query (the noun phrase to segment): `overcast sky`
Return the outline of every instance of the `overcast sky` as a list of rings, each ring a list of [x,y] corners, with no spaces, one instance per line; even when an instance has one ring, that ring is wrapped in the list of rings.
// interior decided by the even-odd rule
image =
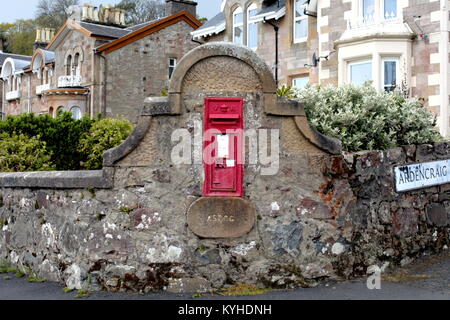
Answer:
[[[18,19],[26,19],[33,18],[35,13],[37,4],[40,0],[13,0],[11,1],[1,0],[0,17],[0,23],[5,22],[12,22]],[[205,17],[210,18],[219,12],[221,0],[196,0],[198,3],[197,11],[200,17]],[[84,0],[79,3],[89,3],[95,5],[114,5],[120,2],[120,0]]]

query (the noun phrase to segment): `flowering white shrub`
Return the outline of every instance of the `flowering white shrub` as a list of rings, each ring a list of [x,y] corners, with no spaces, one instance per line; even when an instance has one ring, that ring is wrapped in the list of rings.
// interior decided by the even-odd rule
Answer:
[[[377,91],[367,82],[364,86],[345,85],[340,87],[321,87],[296,90],[295,96],[304,101],[305,110],[311,124],[322,134],[341,139],[344,151],[382,150],[403,145],[431,143],[442,139],[435,126],[436,121],[432,114],[425,109],[419,100],[406,98],[399,92],[390,93]]]

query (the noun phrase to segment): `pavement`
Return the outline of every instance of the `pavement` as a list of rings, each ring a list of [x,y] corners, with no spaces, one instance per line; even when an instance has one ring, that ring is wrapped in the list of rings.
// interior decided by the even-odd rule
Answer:
[[[328,283],[312,288],[304,288],[286,291],[272,291],[261,295],[232,297],[208,294],[203,295],[162,293],[156,293],[143,295],[137,294],[98,292],[90,293],[88,297],[77,298],[77,292],[64,293],[62,285],[48,282],[38,283],[29,283],[26,277],[18,278],[13,274],[0,274],[0,300],[130,300],[258,300],[450,300],[450,252],[447,250],[439,255],[424,256],[409,265],[402,268],[398,268],[388,273],[382,275],[381,288],[369,290],[366,283],[368,279],[361,279],[339,283]]]

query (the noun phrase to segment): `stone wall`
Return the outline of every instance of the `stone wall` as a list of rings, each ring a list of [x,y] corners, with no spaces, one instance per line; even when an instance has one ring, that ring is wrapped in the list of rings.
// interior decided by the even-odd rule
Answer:
[[[105,153],[103,171],[40,173],[0,173],[0,257],[7,259],[20,268],[29,267],[43,278],[64,283],[70,288],[103,289],[115,291],[163,290],[180,291],[202,291],[244,282],[272,288],[288,288],[314,285],[322,279],[341,280],[363,275],[370,265],[404,264],[424,252],[437,252],[449,245],[450,188],[446,185],[402,193],[395,193],[392,174],[394,165],[450,158],[450,143],[404,147],[381,152],[341,154],[339,142],[323,136],[309,126],[300,101],[276,99],[276,88],[270,68],[252,51],[244,47],[225,43],[215,43],[198,47],[186,55],[175,70],[169,89],[169,97],[148,99],[133,133],[122,145]],[[202,198],[203,164],[174,164],[171,160],[173,130],[181,128],[194,135],[202,121],[204,97],[244,97],[245,128],[257,131],[261,129],[280,130],[279,170],[272,175],[261,175],[261,164],[246,164],[244,179],[245,196],[241,198]],[[224,231],[229,221],[246,230],[236,235],[229,232],[198,236],[198,227]],[[229,208],[243,206],[247,220],[240,220],[241,213]],[[193,221],[199,212],[209,219]],[[224,214],[233,217],[233,221],[220,218]],[[200,152],[193,145],[193,159]]]

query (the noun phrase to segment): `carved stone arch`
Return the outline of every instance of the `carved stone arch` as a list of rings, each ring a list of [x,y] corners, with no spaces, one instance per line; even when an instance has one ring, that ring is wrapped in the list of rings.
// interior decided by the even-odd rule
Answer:
[[[66,69],[67,65],[67,61],[69,56],[72,56],[73,59],[74,54],[72,50],[70,49],[66,51],[64,58],[64,62],[63,64]]]
[[[188,71],[196,64],[202,60],[210,57],[223,56],[235,58],[251,66],[258,76],[262,86],[262,92],[266,94],[271,94],[275,95],[277,88],[272,72],[266,63],[252,50],[246,47],[226,42],[213,42],[195,48],[182,58],[177,65],[170,82],[169,90],[169,94],[180,94],[183,81]]]
[[[76,47],[72,49],[73,56],[78,53],[80,57],[79,60],[79,62],[83,62],[84,60],[84,51],[82,47],[80,46],[76,46]]]

